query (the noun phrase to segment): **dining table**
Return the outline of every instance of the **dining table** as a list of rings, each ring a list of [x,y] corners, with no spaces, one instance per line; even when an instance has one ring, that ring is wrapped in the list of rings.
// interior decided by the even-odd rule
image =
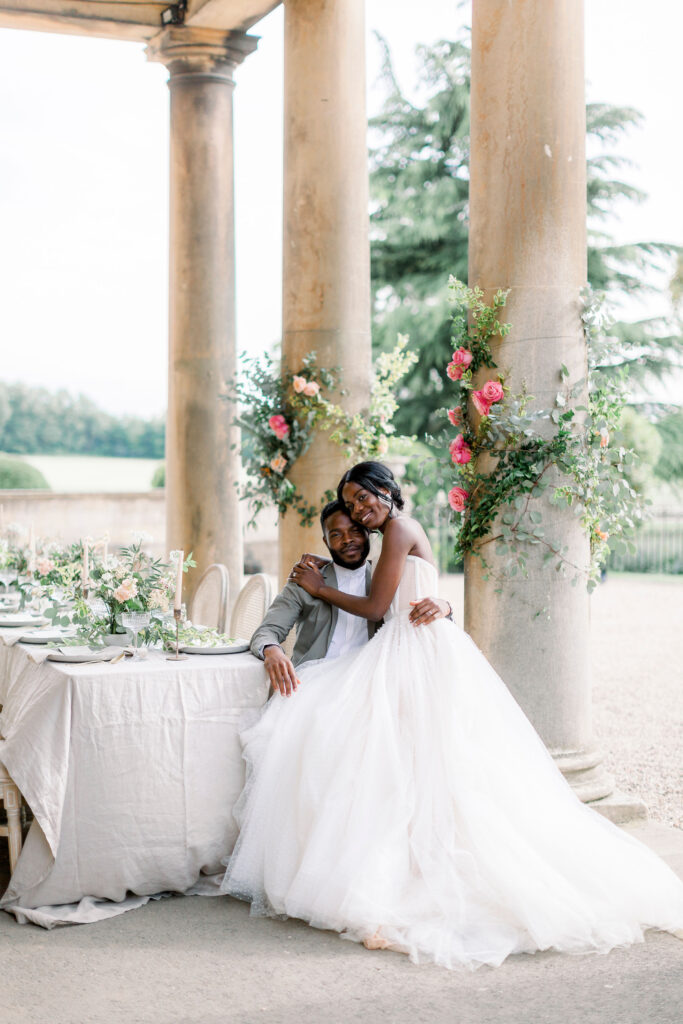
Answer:
[[[268,698],[269,683],[263,662],[250,653],[190,654],[183,660],[170,660],[162,650],[149,650],[144,658],[107,662],[65,663],[47,659],[47,649],[19,642],[15,631],[0,630],[0,757],[34,816],[24,846],[0,905],[19,920],[50,928],[57,924],[94,922],[140,905],[152,897],[168,893],[215,894],[238,833],[233,809],[245,782],[240,732],[258,719]]]

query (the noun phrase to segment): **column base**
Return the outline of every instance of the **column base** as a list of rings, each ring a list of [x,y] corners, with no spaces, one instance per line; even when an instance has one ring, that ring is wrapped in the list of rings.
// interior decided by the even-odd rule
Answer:
[[[647,821],[648,817],[647,807],[639,797],[623,793],[615,788],[614,780],[602,766],[600,753],[596,750],[568,754],[565,752],[553,754],[553,758],[576,794],[583,802],[615,824],[622,825],[630,823]]]
[[[588,802],[588,806],[602,815],[615,824],[622,825],[639,822],[646,822],[648,818],[647,805],[638,797],[615,790],[608,796],[598,800]]]
[[[578,797],[584,802],[590,802],[605,798],[614,792],[614,779],[603,769],[601,755],[597,750],[588,750],[569,753],[565,751],[557,752],[551,751],[554,761],[565,777]]]

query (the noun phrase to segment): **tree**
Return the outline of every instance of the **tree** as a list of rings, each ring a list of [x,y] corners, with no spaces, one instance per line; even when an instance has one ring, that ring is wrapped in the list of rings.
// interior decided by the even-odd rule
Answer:
[[[447,302],[447,284],[450,273],[467,281],[470,51],[465,41],[442,41],[434,46],[417,48],[421,61],[419,92],[425,99],[415,105],[402,93],[394,73],[388,46],[380,39],[384,49],[382,77],[388,91],[382,113],[371,120],[371,259],[374,306],[374,345],[381,350],[392,346],[398,333],[408,334],[420,358],[402,393],[395,424],[401,433],[422,435],[436,426],[434,413],[443,406],[444,369],[451,352],[450,309]],[[587,204],[589,228],[588,279],[592,286],[614,298],[643,295],[650,291],[644,275],[651,269],[666,269],[679,247],[648,242],[616,246],[601,227],[619,201],[641,201],[643,194],[615,175],[626,161],[606,149],[642,119],[635,110],[591,103],[587,108],[587,131],[600,151],[588,160]],[[683,349],[680,327],[674,319],[659,318],[630,323],[618,322],[612,330],[616,340],[602,369],[611,373],[617,365],[629,365],[632,378],[646,385],[648,376],[667,373]]]
[[[119,419],[101,410],[89,399],[82,395],[74,397],[63,390],[52,392],[19,384],[0,384],[0,449],[9,453],[78,454],[130,457],[163,458],[165,422],[161,419],[147,420],[130,417]]]

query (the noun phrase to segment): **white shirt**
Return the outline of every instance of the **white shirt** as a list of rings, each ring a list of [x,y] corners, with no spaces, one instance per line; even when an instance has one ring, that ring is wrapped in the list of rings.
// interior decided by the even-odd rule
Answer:
[[[336,658],[353,649],[363,646],[368,640],[368,625],[366,619],[346,612],[339,608],[337,612],[337,620],[335,628],[325,659]],[[344,568],[335,564],[334,569],[339,590],[344,593],[355,596],[366,596],[366,565],[353,569]]]

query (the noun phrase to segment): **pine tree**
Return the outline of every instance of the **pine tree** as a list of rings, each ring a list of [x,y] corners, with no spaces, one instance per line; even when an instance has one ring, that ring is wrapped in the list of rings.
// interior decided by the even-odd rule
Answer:
[[[395,421],[400,433],[421,435],[434,428],[434,412],[443,406],[444,369],[451,351],[447,280],[451,273],[466,282],[468,235],[470,50],[465,41],[444,41],[417,50],[421,63],[418,86],[421,102],[412,103],[399,88],[386,42],[380,38],[384,51],[382,75],[387,95],[381,114],[371,120],[371,258],[374,310],[373,343],[381,351],[393,346],[398,333],[407,334],[420,359],[405,386]],[[587,108],[587,138],[598,143],[599,152],[588,160],[587,206],[589,231],[588,280],[593,287],[613,298],[644,295],[651,289],[644,279],[651,269],[666,270],[679,247],[657,243],[615,245],[602,227],[620,201],[641,202],[644,194],[616,176],[627,162],[609,150],[627,130],[639,123],[642,117],[633,109],[591,103]],[[674,319],[658,318],[631,323],[619,322],[612,329],[615,342],[604,367],[610,373],[616,365],[630,365],[632,379],[646,387],[648,376],[666,374],[683,350],[680,327]]]

